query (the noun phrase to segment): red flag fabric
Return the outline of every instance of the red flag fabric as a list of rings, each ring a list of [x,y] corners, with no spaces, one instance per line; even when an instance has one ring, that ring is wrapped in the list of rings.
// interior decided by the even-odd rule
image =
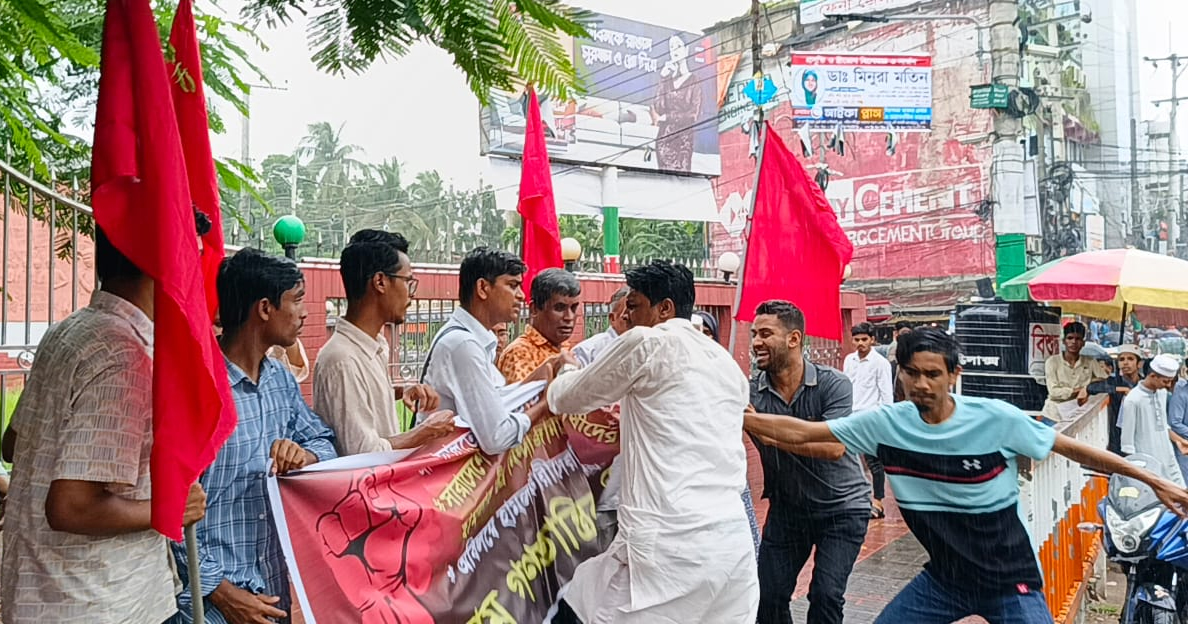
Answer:
[[[211,230],[201,238],[201,262],[208,310],[211,320],[215,318],[218,306],[216,283],[218,271],[225,254],[218,185],[211,148],[199,44],[193,12],[192,0],[180,0],[174,20],[169,40],[171,61],[170,68],[172,83],[171,93],[183,150],[192,203],[208,216],[212,224]]]
[[[522,240],[521,255],[528,267],[524,279],[524,291],[529,292],[532,281],[536,274],[545,269],[563,267],[558,220],[556,212],[544,128],[541,119],[538,99],[534,89],[529,86],[528,91],[527,123],[523,153],[518,209],[522,219]]]
[[[756,307],[765,300],[780,299],[789,300],[802,310],[806,319],[806,334],[827,339],[841,340],[843,331],[840,304],[840,286],[844,269],[852,260],[853,248],[823,192],[768,123],[765,128],[766,136],[755,194],[754,207],[748,230],[745,262],[742,274],[741,295],[736,317],[745,322],[753,321]]]
[[[215,340],[206,302],[186,169],[161,43],[149,0],[108,0],[105,16],[92,166],[92,200],[95,219],[113,245],[155,281],[154,306],[153,444],[151,462],[153,527],[168,537],[180,541],[185,503],[189,488],[211,462],[237,422],[225,367]]]

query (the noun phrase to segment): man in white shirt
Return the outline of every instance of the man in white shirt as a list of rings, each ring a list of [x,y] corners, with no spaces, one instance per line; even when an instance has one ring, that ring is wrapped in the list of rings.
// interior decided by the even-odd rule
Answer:
[[[1177,358],[1169,354],[1161,354],[1152,359],[1148,376],[1130,392],[1125,397],[1122,408],[1126,416],[1122,419],[1121,448],[1124,455],[1139,454],[1148,455],[1160,461],[1165,467],[1165,477],[1182,487],[1185,483],[1170,436],[1167,415],[1168,393],[1174,386],[1178,378],[1180,363]]]
[[[626,285],[613,294],[609,300],[608,329],[579,343],[572,351],[573,355],[583,367],[588,366],[601,357],[617,338],[628,330],[626,312],[626,298],[630,289]],[[616,455],[610,466],[606,483],[597,504],[599,536],[600,545],[605,549],[618,531],[617,516],[621,486],[622,454]]]
[[[853,412],[856,413],[894,403],[891,363],[874,349],[874,328],[872,324],[864,322],[854,326],[851,331],[856,351],[846,356],[843,365],[843,372],[849,377],[853,388]],[[873,491],[871,517],[877,519],[885,517],[885,511],[882,502],[885,496],[885,472],[881,461],[875,455],[864,455],[864,460],[871,474]]]
[[[334,333],[319,352],[313,387],[314,410],[335,433],[335,448],[339,455],[346,455],[416,448],[433,439],[454,432],[453,414],[447,411],[439,412],[407,433],[401,431],[394,390],[388,367],[389,345],[383,334],[385,324],[402,324],[418,283],[407,254],[408,242],[399,234],[376,230],[362,230],[355,233],[340,256],[340,271],[347,299],[347,312],[337,320]],[[435,412],[439,401],[438,394],[426,385],[414,385],[400,391],[400,397],[410,409]]]
[[[494,362],[498,339],[492,329],[498,324],[516,322],[525,298],[522,289],[523,277],[526,266],[520,258],[508,252],[479,246],[467,254],[459,268],[459,299],[461,304],[435,337],[425,363],[422,381],[440,393],[440,408],[455,412],[459,426],[470,428],[483,452],[490,455],[502,453],[519,445],[535,420],[547,414],[543,402],[526,411],[508,411],[500,391],[507,384]],[[524,381],[549,380],[563,362],[558,355],[544,363]]]
[[[565,595],[565,602],[585,624],[653,622],[755,622],[759,600],[756,559],[741,494],[746,484],[746,455],[742,441],[742,415],[748,403],[749,383],[729,354],[691,325],[695,288],[691,272],[683,266],[658,261],[628,272],[627,315],[631,329],[617,339],[589,368],[560,376],[547,391],[547,401],[552,413],[582,413],[621,400],[622,486],[618,515],[619,532],[606,552],[579,565]]]
[[[613,294],[609,301],[610,309],[608,315],[609,326],[607,330],[591,337],[578,344],[572,351],[573,355],[582,366],[588,366],[620,335],[627,331],[627,321],[625,315],[626,297],[630,289],[625,286]]]

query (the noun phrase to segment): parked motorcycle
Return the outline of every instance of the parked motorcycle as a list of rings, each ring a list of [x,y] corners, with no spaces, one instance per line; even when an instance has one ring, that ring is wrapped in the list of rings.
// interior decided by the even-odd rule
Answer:
[[[1120,620],[1120,624],[1188,624],[1188,581],[1188,541],[1184,534],[1188,524],[1165,507],[1148,485],[1133,478],[1116,474],[1109,477],[1108,496],[1097,506],[1103,524],[1082,524],[1082,530],[1102,531],[1104,548],[1108,559],[1121,565],[1127,577],[1126,593]],[[1126,457],[1127,462],[1166,478],[1171,470],[1179,470],[1178,466],[1167,467],[1151,456],[1137,454]]]

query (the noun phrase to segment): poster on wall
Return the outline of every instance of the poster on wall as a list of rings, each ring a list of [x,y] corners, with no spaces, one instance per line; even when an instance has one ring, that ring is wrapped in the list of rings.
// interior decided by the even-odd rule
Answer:
[[[869,132],[846,132],[845,155],[827,147],[838,124],[817,122],[809,109],[805,89],[818,93],[817,105],[833,93],[824,90],[830,77],[824,63],[785,68],[785,57],[768,65],[781,92],[766,109],[766,116],[787,144],[799,148],[802,124],[811,126],[812,155],[801,160],[814,175],[825,164],[831,175],[825,193],[856,249],[848,287],[859,288],[871,299],[888,299],[897,305],[946,306],[975,291],[975,280],[995,274],[993,215],[984,210],[983,201],[989,194],[991,142],[976,139],[993,131],[991,114],[968,109],[968,85],[983,79],[977,58],[976,33],[961,24],[924,25],[913,23],[894,23],[844,36],[847,49],[880,51],[835,53],[839,38],[819,41],[819,50],[801,49],[795,56],[847,59],[853,70],[855,58],[907,58],[899,69],[928,70],[931,100],[918,102],[931,111],[926,131],[899,131],[897,149],[889,154],[886,139],[887,124],[871,126]],[[711,258],[728,251],[739,253],[752,191],[755,164],[749,157],[752,138],[742,130],[751,110],[742,91],[750,77],[750,59],[747,54],[719,57],[724,70],[733,72],[718,119],[723,172],[714,182],[720,220],[711,233]],[[947,42],[931,59],[911,54],[942,38]],[[885,109],[909,103],[893,92],[877,104]],[[803,71],[812,67],[823,77],[817,84],[804,84]],[[855,110],[876,101],[854,103]]]
[[[794,119],[798,125],[817,130],[833,130],[840,126],[849,131],[929,131],[932,123],[933,74],[931,57],[924,55],[826,52],[792,52],[790,65],[785,70]]]
[[[716,123],[719,99],[718,68],[715,38],[596,13],[584,23],[591,38],[571,40],[570,47],[577,74],[586,87],[586,93],[564,102],[546,95],[540,98],[541,114],[551,161],[587,165],[609,165],[655,172],[715,176],[721,172]],[[515,157],[522,155],[526,98],[523,89],[513,93],[493,92],[490,104],[480,111],[481,153]]]

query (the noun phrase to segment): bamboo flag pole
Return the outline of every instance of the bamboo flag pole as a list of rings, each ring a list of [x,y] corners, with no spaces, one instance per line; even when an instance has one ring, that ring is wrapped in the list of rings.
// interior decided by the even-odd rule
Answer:
[[[761,109],[755,122],[757,130],[760,134],[755,172],[751,189],[751,200],[747,210],[743,241],[740,256],[740,263],[737,275],[738,284],[736,288],[735,297],[731,315],[731,330],[729,342],[729,349],[731,356],[735,357],[735,349],[737,344],[739,327],[738,316],[743,291],[748,243],[751,233],[752,221],[757,195],[760,172],[762,168],[767,136],[767,128]]]

